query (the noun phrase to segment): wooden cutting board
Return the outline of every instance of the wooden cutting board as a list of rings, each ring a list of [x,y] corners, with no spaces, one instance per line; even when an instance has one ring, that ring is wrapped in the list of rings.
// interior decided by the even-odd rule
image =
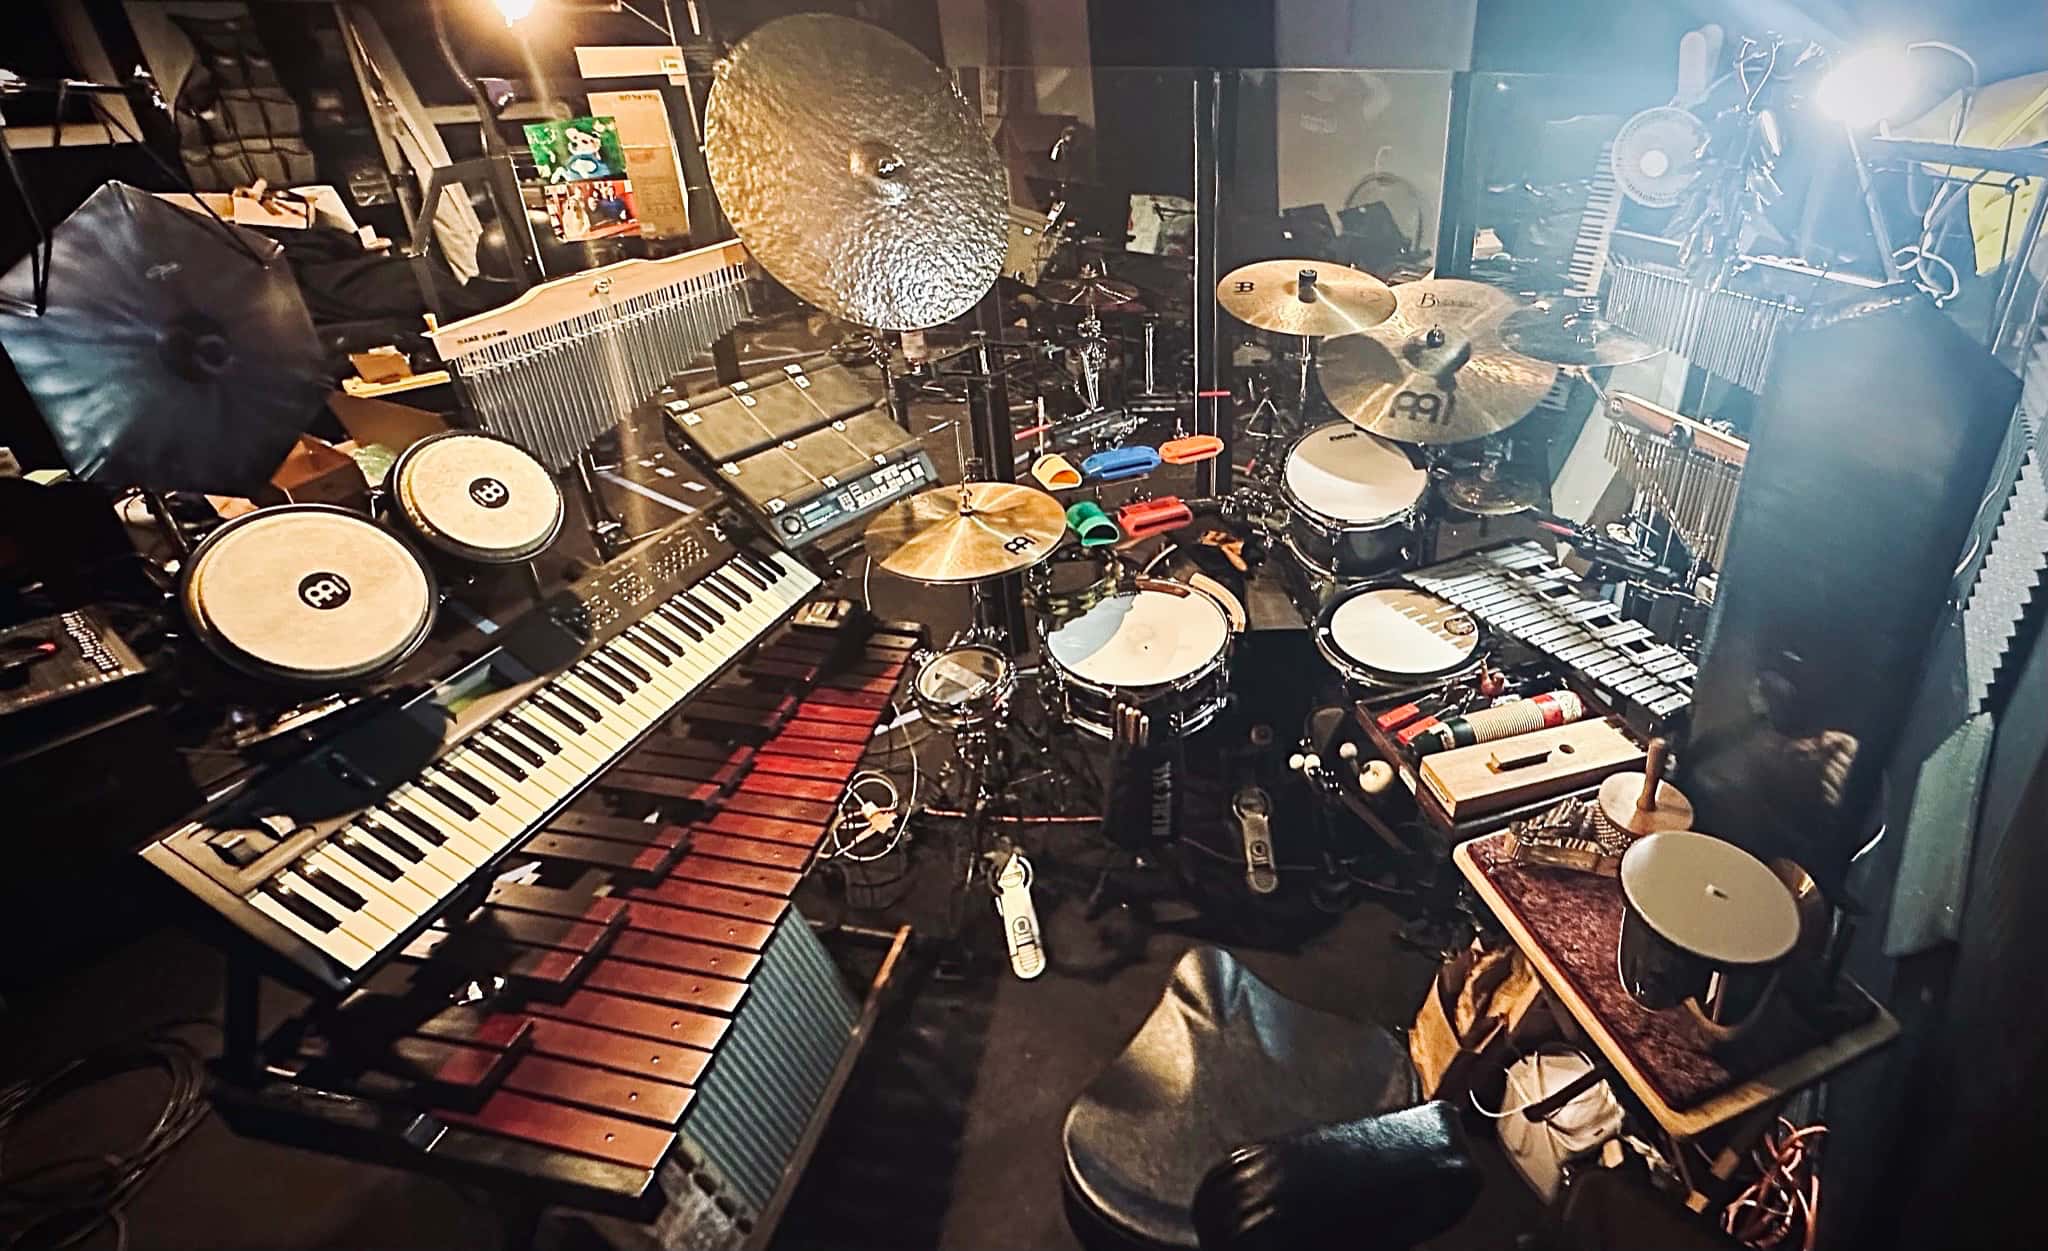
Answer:
[[[1606,720],[1588,720],[1425,756],[1420,766],[1421,780],[1452,820],[1463,820],[1551,796],[1572,793],[1617,772],[1642,768],[1645,754],[1621,729]]]

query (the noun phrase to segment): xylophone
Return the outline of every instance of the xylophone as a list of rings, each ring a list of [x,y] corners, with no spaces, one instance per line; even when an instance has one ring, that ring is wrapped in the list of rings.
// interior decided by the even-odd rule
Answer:
[[[622,1217],[689,1223],[691,1245],[749,1245],[771,1227],[865,1034],[865,1011],[792,901],[920,637],[893,626],[865,636],[791,628],[768,642],[625,756],[519,849],[472,910],[438,921],[340,1003],[314,1008],[265,1039],[254,1079],[233,1087],[220,1106],[238,1130],[450,1173]]]

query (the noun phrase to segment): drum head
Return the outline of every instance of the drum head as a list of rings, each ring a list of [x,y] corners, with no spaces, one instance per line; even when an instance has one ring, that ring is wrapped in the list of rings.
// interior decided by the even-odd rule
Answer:
[[[986,697],[1001,683],[1010,668],[1008,660],[993,648],[981,645],[966,645],[947,649],[933,656],[918,671],[914,680],[915,696],[938,707],[964,706]]]
[[[1425,681],[1453,674],[1472,663],[1482,643],[1478,622],[1471,614],[1442,599],[1410,586],[1364,587],[1341,596],[1326,607],[1317,625],[1317,643],[1333,662],[1353,676],[1395,684]]]
[[[259,676],[310,682],[343,681],[371,675],[406,657],[425,637],[433,621],[436,601],[432,575],[415,552],[401,540],[359,515],[320,506],[286,506],[253,513],[217,531],[194,553],[183,588],[183,601],[196,632],[226,661]]]
[[[1199,672],[1224,653],[1229,637],[1229,624],[1217,602],[1199,593],[1176,594],[1165,591],[1142,589],[1114,594],[1046,635],[1046,654],[1060,669],[1099,686],[1126,689],[1172,684]]]
[[[1373,522],[1393,517],[1414,507],[1425,495],[1428,479],[1427,472],[1412,465],[1399,445],[1360,430],[1347,420],[1326,424],[1301,437],[1287,455],[1284,484],[1295,501],[1321,516],[1343,523]]]
[[[393,497],[407,520],[424,541],[464,559],[487,563],[510,563],[525,560],[545,549],[558,532],[564,517],[564,500],[557,482],[538,460],[504,439],[459,430],[430,437],[409,449],[393,467]]]

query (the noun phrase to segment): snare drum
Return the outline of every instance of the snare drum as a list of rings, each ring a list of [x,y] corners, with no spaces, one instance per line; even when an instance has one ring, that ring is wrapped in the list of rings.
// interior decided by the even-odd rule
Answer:
[[[1414,466],[1400,446],[1361,430],[1346,420],[1320,426],[1300,437],[1287,452],[1281,486],[1290,514],[1284,542],[1304,565],[1333,578],[1348,579],[1382,574],[1401,567],[1408,559],[1429,484],[1428,472]]]
[[[1049,703],[1073,726],[1099,737],[1136,745],[1189,735],[1207,726],[1228,703],[1229,622],[1212,598],[1171,583],[1147,582],[1105,597],[1086,611],[1047,630],[1042,641]]]
[[[1349,680],[1363,686],[1388,689],[1415,687],[1448,680],[1477,668],[1483,659],[1486,640],[1482,624],[1473,615],[1440,598],[1410,586],[1380,584],[1353,588],[1336,596],[1321,612],[1315,624],[1315,641],[1323,656]]]
[[[437,589],[432,571],[409,544],[361,515],[328,505],[281,505],[245,515],[218,528],[192,553],[181,582],[179,599],[196,637],[228,664],[258,678],[310,685],[339,686],[373,676],[403,661],[426,639],[436,615]]]
[[[564,497],[557,482],[542,463],[512,443],[492,435],[468,431],[446,431],[417,441],[396,459],[387,478],[392,519],[429,548],[465,561],[486,564],[509,564],[528,560],[542,552],[557,536],[565,515]]]
[[[1003,719],[1016,684],[1016,670],[1009,658],[995,648],[981,644],[959,644],[940,651],[928,658],[917,670],[912,683],[912,700],[927,720],[939,728],[955,732],[985,729]]]

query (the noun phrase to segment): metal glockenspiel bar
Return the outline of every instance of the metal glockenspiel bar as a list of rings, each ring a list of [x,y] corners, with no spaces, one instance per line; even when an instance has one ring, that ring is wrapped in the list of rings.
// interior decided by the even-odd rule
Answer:
[[[747,252],[736,240],[657,260],[629,260],[535,286],[507,306],[436,329],[431,337],[475,426],[516,443],[560,471],[742,321],[749,311],[745,289]]]

